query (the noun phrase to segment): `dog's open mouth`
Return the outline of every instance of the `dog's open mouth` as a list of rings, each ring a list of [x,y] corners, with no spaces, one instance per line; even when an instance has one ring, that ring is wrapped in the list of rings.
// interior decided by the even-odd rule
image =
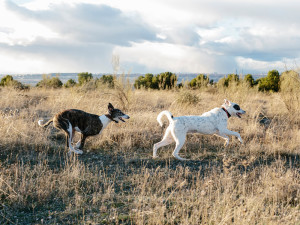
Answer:
[[[118,117],[119,120],[123,122],[125,122],[122,117]]]
[[[237,112],[237,114],[236,112],[237,118],[238,116],[240,119],[242,114]]]

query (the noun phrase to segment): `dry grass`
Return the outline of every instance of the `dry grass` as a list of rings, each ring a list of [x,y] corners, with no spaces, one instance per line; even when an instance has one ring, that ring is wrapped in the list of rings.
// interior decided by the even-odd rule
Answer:
[[[118,90],[109,90],[105,89],[92,91],[72,89],[50,90],[32,89],[26,92],[18,92],[12,89],[4,88],[0,90],[0,149],[0,224],[7,224],[300,224],[300,182],[299,159],[300,137],[300,114],[290,114],[280,94],[267,95],[241,85],[220,91],[210,88],[200,91],[185,90],[183,95],[181,91],[133,91],[125,87]],[[237,103],[248,113],[240,120],[236,118],[230,119],[229,128],[240,133],[245,142],[242,146],[235,137],[227,148],[223,149],[223,140],[218,137],[190,134],[180,154],[192,160],[183,163],[171,157],[173,145],[158,150],[159,159],[152,160],[152,145],[161,139],[163,131],[156,121],[157,114],[164,109],[170,110],[174,116],[202,113],[221,104],[225,97]],[[124,108],[131,117],[126,123],[110,124],[101,136],[89,138],[83,155],[69,157],[64,148],[64,135],[51,127],[45,130],[37,126],[38,119],[51,117],[56,113],[67,108],[76,108],[100,115],[107,112],[107,102],[111,102],[117,107]],[[189,104],[184,104],[183,96],[190,96]],[[117,98],[120,93],[126,94],[126,100]]]

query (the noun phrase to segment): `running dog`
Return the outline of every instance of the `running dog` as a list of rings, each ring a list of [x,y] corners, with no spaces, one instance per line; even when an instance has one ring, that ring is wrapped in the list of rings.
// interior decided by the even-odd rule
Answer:
[[[69,149],[69,153],[73,152],[77,154],[82,154],[85,141],[87,137],[96,135],[100,134],[107,125],[112,121],[116,123],[120,122],[118,121],[126,122],[122,119],[129,119],[130,117],[122,112],[120,109],[115,109],[111,103],[108,104],[108,114],[102,115],[100,116],[75,109],[71,109],[63,111],[57,114],[50,120],[44,124],[42,119],[38,121],[39,126],[43,127],[47,127],[51,123],[53,122],[53,126],[58,129],[64,131],[66,135],[66,145]],[[72,145],[72,140],[75,134],[75,131],[81,133],[81,138],[76,144],[75,149]]]
[[[187,160],[180,157],[178,154],[185,142],[187,133],[192,133],[213,134],[222,138],[225,139],[225,148],[229,143],[229,137],[226,135],[231,135],[236,136],[241,143],[243,142],[239,133],[233,131],[227,130],[227,123],[228,119],[232,116],[236,117],[241,118],[241,115],[247,113],[239,107],[240,106],[235,103],[229,101],[225,99],[225,101],[221,108],[215,108],[210,111],[206,112],[200,116],[189,116],[173,117],[169,111],[163,111],[158,115],[157,120],[161,127],[163,124],[161,120],[164,115],[169,119],[169,125],[166,131],[162,140],[153,146],[153,158],[157,158],[157,152],[158,148],[168,145],[175,141],[176,145],[172,155],[179,160]]]

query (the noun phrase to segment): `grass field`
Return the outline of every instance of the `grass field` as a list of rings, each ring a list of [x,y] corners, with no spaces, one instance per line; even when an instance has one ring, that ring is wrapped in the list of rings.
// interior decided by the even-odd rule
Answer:
[[[300,161],[299,157],[300,143],[300,109],[287,110],[286,96],[277,93],[267,94],[245,87],[238,87],[225,90],[210,88],[201,91],[183,90],[158,91],[132,90],[124,85],[114,90],[102,89],[88,91],[83,88],[49,90],[33,88],[23,93],[9,88],[0,88],[0,224],[300,224]],[[198,115],[222,104],[225,98],[237,103],[247,112],[242,119],[230,118],[229,129],[239,132],[244,140],[242,144],[233,136],[228,147],[223,148],[224,140],[217,137],[190,133],[180,155],[191,160],[183,162],[174,159],[171,155],[175,144],[159,149],[159,159],[152,159],[152,146],[162,138],[164,129],[160,127],[155,119],[159,112],[166,109],[171,111],[174,116],[187,115]],[[39,128],[37,121],[42,118],[50,118],[59,111],[70,108],[75,108],[100,115],[106,114],[108,101],[132,117],[124,123],[111,123],[100,136],[88,138],[83,155],[69,157],[65,148],[64,134],[50,126],[46,129]]]

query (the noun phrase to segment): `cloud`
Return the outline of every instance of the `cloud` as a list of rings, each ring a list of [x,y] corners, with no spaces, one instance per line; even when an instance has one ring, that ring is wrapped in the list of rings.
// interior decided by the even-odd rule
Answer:
[[[52,40],[51,41],[42,39],[37,39],[34,44],[24,45],[26,46],[20,45],[9,46],[4,44],[0,44],[0,50],[6,61],[7,61],[11,58],[10,62],[16,62],[8,68],[7,68],[2,72],[11,73],[15,71],[18,73],[31,73],[74,72],[78,72],[87,71],[92,72],[107,71],[111,71],[111,65],[110,63],[112,55],[112,45],[98,43],[82,44],[75,42]],[[3,64],[2,71],[5,67],[5,64]]]
[[[85,42],[89,42],[106,43],[120,45],[130,45],[131,42],[137,42],[145,40],[156,40],[156,32],[152,27],[143,22],[143,20],[137,16],[133,16],[131,17],[123,13],[118,9],[104,5],[84,4],[85,3],[73,5],[66,4],[54,5],[50,5],[49,9],[35,11],[16,5],[10,1],[6,1],[6,5],[8,9],[28,20],[32,20],[50,28],[53,31],[65,38]]]
[[[136,15],[126,15],[119,10],[105,5],[83,4],[67,5],[69,4],[55,5],[51,5],[48,9],[35,11],[24,7],[19,6],[10,1],[6,1],[6,8],[23,19],[24,26],[13,28],[0,27],[0,38],[2,33],[6,33],[6,39],[2,37],[2,44],[0,40],[0,50],[1,54],[5,54],[6,62],[15,62],[11,68],[2,67],[1,72],[23,72],[14,68],[19,65],[25,73],[74,72],[78,71],[101,72],[108,72],[112,70],[111,59],[114,46],[130,46],[133,42],[137,43],[145,40],[156,41],[156,34],[152,27],[143,22],[143,20]],[[48,29],[50,32],[42,32],[43,29]],[[17,32],[22,30],[23,36]]]
[[[218,0],[204,1],[190,0],[186,2],[179,0],[167,0],[163,1],[155,0],[149,2],[134,0],[101,0],[102,4],[96,4],[94,0],[58,0],[54,3],[50,0],[37,0],[20,4],[24,0],[18,0],[19,5],[10,0],[6,0],[2,8],[0,2],[0,15],[8,19],[11,23],[0,22],[0,55],[5,53],[6,57],[16,58],[21,66],[20,57],[33,60],[25,61],[34,67],[34,61],[41,61],[43,65],[35,69],[50,71],[51,70],[73,71],[107,72],[111,71],[111,58],[113,54],[119,55],[122,66],[125,71],[130,70],[134,73],[173,71],[180,72],[208,72],[231,73],[237,70],[262,72],[266,72],[271,67],[281,69],[283,62],[292,62],[300,58],[300,15],[297,10],[300,6],[300,2],[289,0],[274,2],[270,0],[263,1],[253,0],[240,1],[236,0],[222,1]]]

